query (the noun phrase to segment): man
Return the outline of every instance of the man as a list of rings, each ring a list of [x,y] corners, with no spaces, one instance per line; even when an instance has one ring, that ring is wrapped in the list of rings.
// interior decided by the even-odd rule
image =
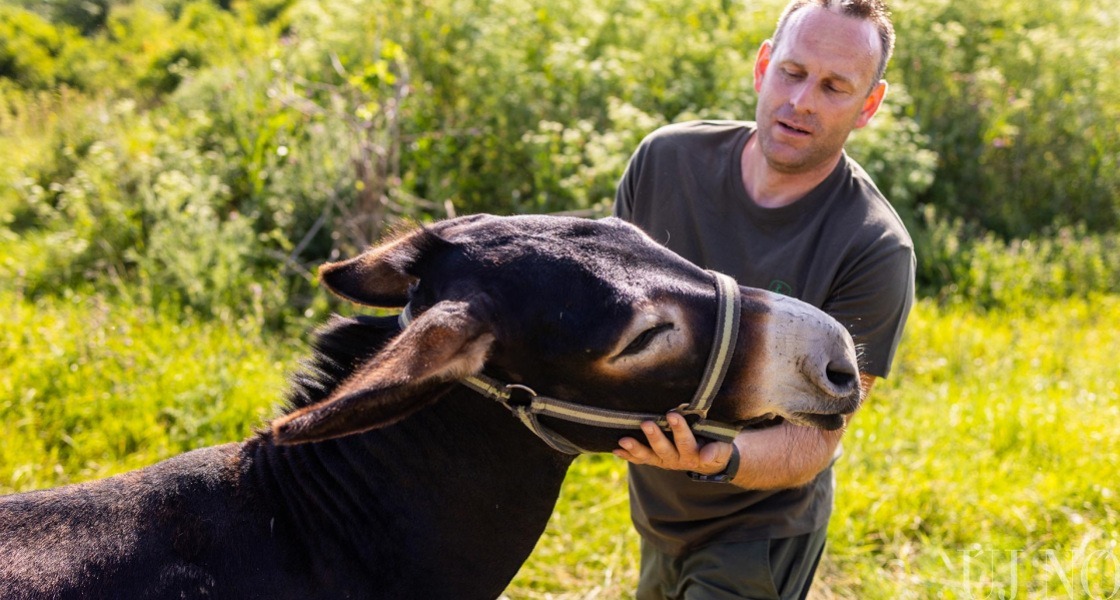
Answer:
[[[850,132],[867,124],[880,106],[887,88],[882,76],[893,48],[894,32],[883,0],[795,0],[784,10],[772,39],[761,44],[753,71],[758,99],[756,122],[695,122],[668,126],[648,136],[635,153],[618,188],[615,212],[698,265],[735,276],[739,283],[792,295],[823,309],[848,327],[861,351],[861,381],[865,398],[876,378],[887,375],[913,299],[914,256],[912,243],[900,219],[865,173],[842,149]],[[637,598],[805,598],[822,552],[834,494],[831,467],[843,431],[827,432],[776,420],[742,432],[732,444],[715,442],[699,445],[680,415],[671,414],[672,438],[647,423],[644,440],[624,437],[615,453],[630,462],[631,515],[642,538],[642,566]]]

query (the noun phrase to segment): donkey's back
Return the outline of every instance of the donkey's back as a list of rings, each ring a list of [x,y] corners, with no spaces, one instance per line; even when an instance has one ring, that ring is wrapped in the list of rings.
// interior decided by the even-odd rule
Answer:
[[[103,480],[0,498],[0,597],[7,599],[72,598],[193,598],[314,597],[314,591],[299,584],[299,578],[287,576],[274,565],[299,563],[269,532],[276,527],[243,475],[241,465],[244,448],[239,444],[228,444],[185,453],[151,466]]]

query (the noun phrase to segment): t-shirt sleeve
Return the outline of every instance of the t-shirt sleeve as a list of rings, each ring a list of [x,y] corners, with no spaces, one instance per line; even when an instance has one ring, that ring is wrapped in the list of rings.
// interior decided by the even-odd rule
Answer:
[[[617,186],[613,211],[613,216],[631,222],[633,215],[635,192],[637,184],[646,142],[643,142],[633,154]]]
[[[878,252],[855,264],[847,277],[841,280],[822,309],[847,327],[855,342],[861,371],[879,377],[888,377],[914,298],[915,256],[910,246],[898,245],[890,249]]]

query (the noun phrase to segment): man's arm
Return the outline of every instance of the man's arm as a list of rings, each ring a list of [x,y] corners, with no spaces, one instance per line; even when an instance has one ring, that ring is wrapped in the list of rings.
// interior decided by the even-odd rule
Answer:
[[[827,431],[785,422],[772,428],[742,431],[734,441],[741,455],[739,471],[731,483],[743,488],[756,490],[793,488],[807,484],[830,464],[845,429]],[[714,442],[699,446],[684,418],[672,412],[668,418],[673,434],[673,442],[653,423],[643,424],[643,430],[650,445],[646,445],[633,438],[623,438],[615,455],[635,464],[647,464],[670,470],[680,470],[714,474],[724,470],[731,456],[730,443]],[[861,372],[861,392],[865,402],[877,377]]]

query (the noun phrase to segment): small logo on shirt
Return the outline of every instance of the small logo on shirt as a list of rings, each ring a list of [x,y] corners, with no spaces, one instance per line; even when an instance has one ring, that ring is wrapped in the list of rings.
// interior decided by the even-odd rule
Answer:
[[[793,296],[793,287],[789,284],[779,279],[775,279],[769,283],[768,290],[770,291],[788,296]]]

